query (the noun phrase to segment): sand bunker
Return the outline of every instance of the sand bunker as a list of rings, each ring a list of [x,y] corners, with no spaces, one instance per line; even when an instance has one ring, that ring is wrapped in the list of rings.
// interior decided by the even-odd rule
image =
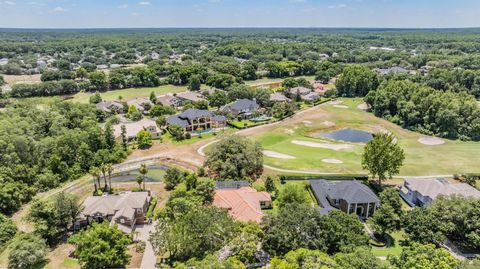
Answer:
[[[290,155],[280,153],[272,151],[265,150],[264,152],[263,150],[263,154],[268,157],[276,158],[281,159],[295,159],[295,157]]]
[[[304,146],[318,148],[330,149],[338,151],[341,150],[348,149],[352,148],[352,145],[347,144],[343,144],[323,143],[319,143],[306,141],[294,140],[290,142],[291,143]]]
[[[435,137],[423,137],[418,139],[418,142],[425,145],[435,146],[436,145],[441,145],[445,143],[446,142],[442,139]]]
[[[335,105],[333,106],[337,108],[341,108],[346,109],[350,107],[343,105]]]
[[[342,164],[343,162],[343,161],[335,159],[323,159],[322,162],[334,164]]]
[[[344,102],[341,100],[334,100],[336,101],[332,101],[331,104],[334,105],[338,105]]]
[[[321,125],[323,125],[327,127],[332,127],[336,125],[334,122],[329,121],[325,121],[321,123],[323,124]]]
[[[369,109],[369,108],[368,104],[364,103],[360,104],[357,106],[358,109],[365,110],[365,111]]]
[[[293,133],[294,135],[294,130],[290,129],[285,129],[285,133],[288,134],[292,135]]]
[[[303,124],[308,127],[312,126],[312,122],[310,121],[303,121]]]

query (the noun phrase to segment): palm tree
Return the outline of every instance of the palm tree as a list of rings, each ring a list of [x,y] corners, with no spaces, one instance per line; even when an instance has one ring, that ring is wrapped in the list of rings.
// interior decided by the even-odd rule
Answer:
[[[100,187],[100,172],[98,168],[96,167],[91,167],[90,171],[89,172],[92,176],[95,189],[95,193],[97,192],[99,187]],[[97,185],[97,180],[98,182],[98,188]]]
[[[113,165],[110,163],[109,162],[106,166],[106,168],[108,175],[109,188],[109,192],[111,192],[112,191],[111,176],[114,170]]]
[[[139,186],[139,189],[141,189],[141,185],[143,181],[143,177],[140,175],[139,174],[136,178],[136,181]]]
[[[147,172],[148,174],[148,169],[145,163],[141,164],[139,171],[142,176],[143,186],[143,190],[145,190],[145,179]]]
[[[104,191],[107,190],[107,179],[106,175],[107,173],[107,169],[106,165],[102,163],[100,167],[101,173],[103,177],[104,181]]]

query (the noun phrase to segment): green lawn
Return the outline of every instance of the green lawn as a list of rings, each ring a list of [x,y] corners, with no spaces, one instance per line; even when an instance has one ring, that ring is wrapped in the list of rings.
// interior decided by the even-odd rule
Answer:
[[[394,244],[393,246],[381,247],[372,247],[372,251],[373,255],[378,257],[381,256],[385,257],[389,255],[398,256],[402,252],[403,248],[400,244],[400,241],[404,240],[404,238],[405,234],[403,230],[399,230],[401,231],[397,231],[390,234],[394,240]]]
[[[348,127],[372,132],[389,131],[397,137],[399,145],[404,149],[406,158],[400,174],[405,176],[465,173],[480,173],[480,163],[478,157],[480,150],[480,142],[470,142],[447,140],[445,144],[436,146],[423,145],[417,141],[422,135],[418,133],[406,130],[392,123],[356,108],[363,101],[359,99],[343,99],[342,105],[349,107],[343,108],[329,104],[325,105],[306,117],[305,122],[297,122],[288,125],[283,124],[265,133],[259,133],[254,136],[262,144],[265,149],[293,156],[297,159],[282,159],[265,157],[265,164],[282,169],[317,171],[321,173],[329,172],[354,174],[365,173],[361,167],[361,158],[363,151],[363,144],[352,144],[350,149],[336,150],[292,144],[292,140],[297,140],[318,143],[330,142],[336,144],[344,144],[333,141],[327,141],[312,137],[312,133],[323,131],[330,131]],[[344,162],[340,164],[325,163],[322,159],[336,159]],[[333,122],[334,126],[330,126]]]
[[[294,184],[297,185],[305,186],[308,182],[309,181],[301,180],[291,180],[285,182],[287,183],[283,184],[277,184],[277,187],[279,194],[285,186]],[[317,207],[318,205],[309,187],[307,192],[304,193],[307,195],[307,199],[309,203],[312,207]],[[278,209],[278,200],[274,200],[273,203],[273,207],[272,209],[262,210],[265,212],[272,213],[276,213]]]
[[[202,140],[214,137],[215,136],[220,136],[220,135],[233,133],[234,129],[232,128],[226,128],[228,129],[218,131],[217,130],[215,135],[213,132],[211,132],[204,134],[203,133],[201,137],[199,136],[191,136],[191,138],[178,141],[169,133],[165,133],[162,137],[162,143],[169,142],[176,145],[190,145]]]
[[[63,261],[62,265],[68,268],[78,268],[80,266],[78,261],[77,259],[67,258]]]
[[[153,88],[133,88],[109,91],[101,93],[102,99],[107,100],[117,100],[119,96],[122,96],[124,100],[130,100],[139,97],[149,97],[151,92],[155,92],[155,95],[160,95],[168,93],[176,93],[186,91],[188,87],[184,86],[165,85]],[[72,101],[83,103],[88,103],[90,97],[93,93],[80,92],[74,95]]]

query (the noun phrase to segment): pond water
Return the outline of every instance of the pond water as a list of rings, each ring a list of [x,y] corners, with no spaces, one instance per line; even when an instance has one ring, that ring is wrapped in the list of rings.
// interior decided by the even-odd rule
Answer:
[[[373,135],[371,133],[359,130],[348,128],[347,129],[337,130],[339,131],[327,132],[319,132],[312,135],[315,136],[313,137],[330,139],[340,141],[356,143],[366,143],[371,140],[373,139]]]
[[[160,182],[163,178],[168,167],[160,165],[151,165],[153,166],[148,166],[148,173],[147,173],[145,182]],[[112,182],[134,182],[136,181],[136,177],[140,174],[138,169],[133,169],[135,170],[132,170],[113,175],[112,178]]]

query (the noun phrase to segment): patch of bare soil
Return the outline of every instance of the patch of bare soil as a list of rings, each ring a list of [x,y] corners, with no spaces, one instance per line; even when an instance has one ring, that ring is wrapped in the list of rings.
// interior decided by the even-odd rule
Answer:
[[[137,251],[135,244],[133,244],[128,247],[128,254],[130,255],[130,259],[129,264],[125,267],[128,268],[140,268],[143,256],[143,251]]]
[[[41,81],[41,76],[40,74],[37,74],[33,75],[1,75],[3,76],[6,83],[10,85],[12,85],[18,83],[29,83],[27,84],[34,83],[40,83]]]
[[[367,103],[362,103],[358,105],[357,108],[361,110],[364,110],[365,111],[369,109],[369,107]]]
[[[75,249],[74,245],[64,243],[66,244],[61,244],[59,245],[48,254],[48,258],[49,262],[48,264],[49,268],[60,268],[58,269],[66,268],[70,269],[75,268],[80,268],[80,266],[68,266],[68,267],[63,264],[65,260],[66,259],[70,257],[71,253],[73,253]]]

